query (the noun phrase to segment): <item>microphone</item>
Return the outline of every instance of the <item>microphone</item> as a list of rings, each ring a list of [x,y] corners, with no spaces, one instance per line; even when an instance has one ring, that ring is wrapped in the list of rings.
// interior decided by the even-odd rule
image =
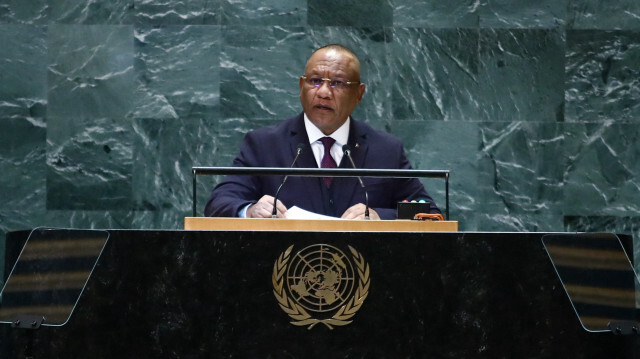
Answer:
[[[365,194],[365,210],[364,219],[369,221],[370,217],[369,213],[368,194],[366,188],[360,176],[357,176],[357,177],[362,188]],[[351,147],[347,144],[345,144],[342,148],[345,156],[347,156],[354,169],[358,169],[357,168],[351,156]]]
[[[285,183],[288,177],[288,175],[286,175],[278,188],[274,197],[273,207],[272,214],[272,218],[277,218],[277,209],[276,205],[279,193],[281,189]],[[292,163],[291,164],[290,168],[294,168],[293,167],[303,150],[305,146],[303,143],[298,143],[300,144],[297,144],[296,154]]]

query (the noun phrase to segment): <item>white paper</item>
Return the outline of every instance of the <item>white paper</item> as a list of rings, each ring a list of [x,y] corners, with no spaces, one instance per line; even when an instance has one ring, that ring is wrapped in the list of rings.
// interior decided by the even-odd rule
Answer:
[[[290,219],[298,219],[319,220],[337,220],[341,219],[337,217],[328,216],[309,211],[303,209],[296,206],[292,206],[294,207],[289,208],[286,213],[285,218]]]

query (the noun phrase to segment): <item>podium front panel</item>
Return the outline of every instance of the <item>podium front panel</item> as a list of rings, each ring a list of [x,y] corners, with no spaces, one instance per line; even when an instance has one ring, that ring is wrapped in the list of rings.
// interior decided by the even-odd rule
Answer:
[[[530,358],[624,358],[637,353],[637,338],[616,336],[609,333],[590,333],[582,329],[541,242],[542,233],[358,232],[166,231],[109,230],[110,239],[67,325],[29,330],[0,326],[0,357],[93,358],[467,358],[525,357]],[[18,248],[25,232],[8,233],[7,244]],[[347,310],[329,309],[329,305],[345,299]]]

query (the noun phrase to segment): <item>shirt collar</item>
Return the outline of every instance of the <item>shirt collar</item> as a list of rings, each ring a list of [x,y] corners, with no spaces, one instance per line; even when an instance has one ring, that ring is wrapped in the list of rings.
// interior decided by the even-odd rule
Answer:
[[[328,136],[336,140],[337,145],[341,147],[348,142],[349,131],[350,121],[350,115],[342,126]],[[311,144],[317,141],[321,138],[327,136],[317,127],[310,121],[305,112],[304,117],[304,121],[307,134]]]

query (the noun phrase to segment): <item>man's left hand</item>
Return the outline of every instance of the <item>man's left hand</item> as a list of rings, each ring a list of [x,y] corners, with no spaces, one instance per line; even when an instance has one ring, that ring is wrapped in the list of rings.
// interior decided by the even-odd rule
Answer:
[[[364,216],[366,207],[363,203],[359,203],[354,205],[346,210],[341,217],[341,219],[364,219]],[[369,214],[371,220],[381,220],[378,214],[374,209],[369,208]]]

